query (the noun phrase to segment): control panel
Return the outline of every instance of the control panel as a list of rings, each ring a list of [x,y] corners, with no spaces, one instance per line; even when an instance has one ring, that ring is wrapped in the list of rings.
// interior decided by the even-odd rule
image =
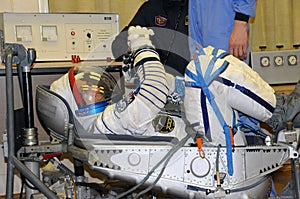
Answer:
[[[264,80],[270,84],[276,84],[295,83],[300,80],[300,50],[286,50],[286,51],[252,52],[251,57],[252,68],[259,73]]]
[[[21,43],[27,48],[35,48],[37,53],[37,61],[70,61],[74,55],[78,57],[82,60],[102,60],[113,57],[111,50],[111,44],[114,38],[119,32],[119,18],[118,14],[63,14],[41,13],[0,13],[0,35],[2,35],[2,43]]]

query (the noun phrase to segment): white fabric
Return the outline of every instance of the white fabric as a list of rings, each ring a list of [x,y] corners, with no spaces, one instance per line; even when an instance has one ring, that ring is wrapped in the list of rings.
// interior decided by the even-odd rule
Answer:
[[[75,112],[78,108],[72,93],[69,82],[68,73],[56,81],[52,83],[51,90],[57,93],[67,100],[70,106],[74,115],[83,126],[87,130],[93,129],[95,133],[111,134],[148,135],[158,135],[167,136],[155,131],[152,125],[153,120],[163,108],[165,106],[169,92],[169,83],[173,91],[174,78],[169,75],[167,79],[164,67],[159,60],[159,55],[153,50],[149,49],[145,49],[139,52],[134,61],[134,64],[140,84],[139,88],[134,92],[124,96],[119,102],[107,106],[105,110],[99,114],[88,116],[76,116]],[[153,31],[144,28],[136,27],[131,27],[129,30],[129,41],[131,50],[139,49],[146,45],[151,47],[152,45],[148,35],[153,35]],[[184,128],[185,126],[182,121],[177,118],[174,118],[176,124],[173,131],[166,135],[170,136],[174,136],[181,138],[185,136]],[[143,63],[141,66],[135,66],[138,62]],[[145,58],[150,58],[151,60],[145,60]]]
[[[174,117],[176,125],[173,131],[167,134],[163,134],[155,131],[152,125],[152,121],[165,105],[169,91],[168,83],[166,77],[163,65],[158,61],[150,61],[139,67],[138,70],[138,76],[141,82],[140,90],[135,96],[133,101],[122,111],[118,111],[117,104],[111,104],[100,114],[82,117],[77,117],[75,112],[78,108],[72,93],[69,82],[68,74],[53,82],[50,89],[63,97],[69,104],[73,114],[88,132],[92,128],[94,133],[112,134],[124,134],[133,135],[137,134],[142,135],[173,136],[179,138],[185,137],[184,127],[185,129],[184,123],[178,118]],[[151,53],[147,52],[146,54],[141,53],[139,59],[141,60],[149,56],[158,58],[157,54],[153,52]],[[170,76],[169,79],[173,79]]]
[[[149,37],[154,35],[154,33],[152,29],[148,29],[144,27],[136,26],[130,26],[128,30],[128,44],[131,50],[131,51],[135,51],[143,47],[149,46],[153,46],[151,41],[149,38]]]
[[[60,78],[52,83],[50,89],[51,90],[56,93],[58,94],[65,99],[68,103],[71,109],[74,116],[76,116],[75,111],[78,110],[78,107],[73,95],[70,85],[68,75],[67,73]],[[77,117],[78,121],[87,132],[93,131],[93,127],[97,117],[96,115],[89,115],[91,116],[81,117]]]
[[[151,126],[151,123],[154,118],[164,106],[167,98],[168,89],[168,85],[166,80],[164,68],[162,64],[158,61],[149,61],[139,68],[137,73],[141,82],[141,85],[138,94],[134,96],[134,100],[122,111],[118,110],[116,105],[112,105],[105,110],[103,114],[103,121],[100,116],[97,120],[97,127],[102,131],[101,133],[131,134],[144,134],[147,129]],[[142,52],[139,56],[138,60],[142,59],[144,55]],[[158,55],[152,52],[152,57],[158,57]],[[146,56],[143,58],[149,57],[149,52],[145,52]],[[157,88],[162,91],[160,92],[156,89]],[[104,128],[106,124],[108,128]]]
[[[264,121],[271,117],[272,113],[249,97],[236,89],[223,84],[217,81],[213,81],[208,87],[214,96],[214,99],[222,114],[224,119],[229,126],[232,126],[233,120],[233,110],[237,110],[258,120]],[[226,70],[222,73],[219,76],[229,80],[232,82],[245,87],[266,101],[275,108],[276,100],[274,92],[271,86],[266,83],[259,75],[258,73],[253,70],[246,64],[231,55],[227,55],[224,59],[219,59],[216,61],[212,72],[216,71],[224,62],[226,60],[230,63]],[[184,104],[186,117],[190,124],[197,124],[194,128],[195,130],[204,132],[204,124],[202,116],[201,101],[200,95],[201,89],[199,88],[185,87],[185,95]],[[211,106],[208,100],[206,98],[207,110],[208,108],[209,124],[213,143],[225,145],[225,138],[224,131]],[[204,75],[210,61],[213,57],[212,52],[214,48],[210,46],[204,49],[205,55],[198,56],[202,73]],[[196,67],[194,61],[191,61],[187,67],[188,70],[195,74],[196,74]],[[192,81],[186,74],[185,78],[185,82]],[[219,55],[225,51],[219,50],[217,55]],[[245,144],[235,142],[235,144]],[[237,117],[236,112],[234,112],[236,116]],[[245,139],[239,139],[241,141]]]

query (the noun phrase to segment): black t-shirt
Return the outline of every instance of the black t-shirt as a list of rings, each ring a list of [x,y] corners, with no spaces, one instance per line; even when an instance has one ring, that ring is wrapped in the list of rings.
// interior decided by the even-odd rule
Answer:
[[[161,62],[165,65],[166,71],[176,75],[184,74],[185,69],[190,60],[190,56],[188,44],[188,23],[187,19],[188,15],[188,4],[187,0],[149,0],[141,6],[131,21],[122,31],[113,42],[112,48],[114,57],[118,58],[128,50],[127,41],[127,31],[129,27],[139,25],[143,27],[147,27],[153,29],[155,34],[151,39],[153,44],[160,56]]]

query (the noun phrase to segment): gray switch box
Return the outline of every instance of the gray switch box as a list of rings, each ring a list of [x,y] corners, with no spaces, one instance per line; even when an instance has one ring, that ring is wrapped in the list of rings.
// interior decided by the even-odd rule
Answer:
[[[27,48],[35,48],[37,53],[37,61],[70,61],[72,55],[77,55],[83,60],[103,60],[107,58],[113,58],[111,50],[111,44],[114,38],[119,32],[119,18],[118,14],[76,14],[32,13],[0,13],[0,37],[2,34],[2,43],[21,43]]]
[[[300,80],[300,50],[287,50],[285,51],[279,51],[251,52],[251,58],[252,68],[257,72],[258,72],[263,79],[270,84],[278,84],[295,83]]]

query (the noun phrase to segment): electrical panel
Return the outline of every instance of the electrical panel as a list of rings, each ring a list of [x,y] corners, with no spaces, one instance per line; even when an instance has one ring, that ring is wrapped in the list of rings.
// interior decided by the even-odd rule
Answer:
[[[251,63],[253,69],[260,74],[263,79],[270,84],[278,84],[295,83],[300,80],[300,50],[287,50],[283,51],[273,51],[251,52]]]
[[[37,57],[36,61],[70,61],[73,55],[78,56],[82,60],[104,60],[108,58],[113,58],[111,50],[111,45],[114,38],[119,32],[119,18],[118,14],[86,14],[82,13],[78,14],[72,14],[32,13],[0,13],[0,38],[2,35],[2,45],[5,43],[21,43],[27,48],[34,48],[37,53]]]

